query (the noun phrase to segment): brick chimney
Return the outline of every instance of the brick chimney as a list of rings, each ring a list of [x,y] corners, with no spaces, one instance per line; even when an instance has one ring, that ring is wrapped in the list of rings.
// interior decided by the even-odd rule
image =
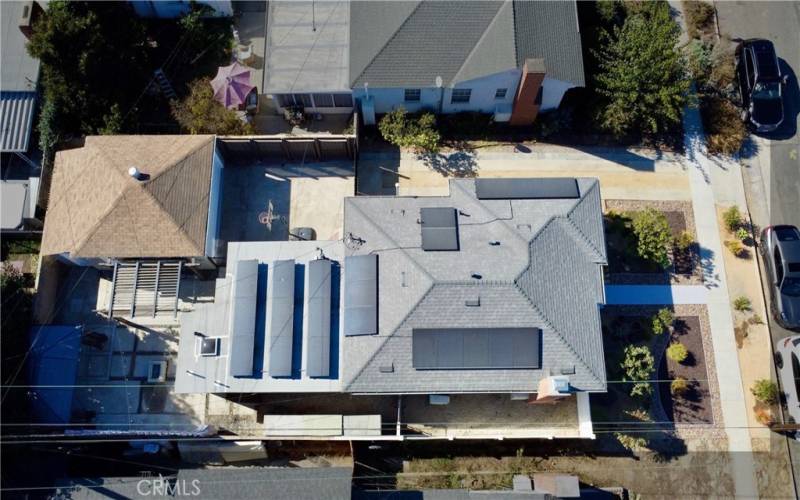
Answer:
[[[527,59],[523,65],[521,78],[514,101],[510,121],[510,125],[529,125],[533,123],[539,111],[540,103],[536,100],[546,73],[544,59]]]

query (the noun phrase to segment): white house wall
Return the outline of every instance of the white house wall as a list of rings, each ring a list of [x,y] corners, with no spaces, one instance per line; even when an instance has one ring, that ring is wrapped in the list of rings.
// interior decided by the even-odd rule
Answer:
[[[569,89],[575,87],[574,84],[546,77],[543,82],[542,101],[540,108],[540,111],[546,111],[558,108],[565,93]]]

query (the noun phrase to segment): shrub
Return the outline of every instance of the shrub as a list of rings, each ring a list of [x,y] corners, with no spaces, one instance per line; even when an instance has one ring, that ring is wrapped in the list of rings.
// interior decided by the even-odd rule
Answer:
[[[750,237],[750,233],[749,232],[746,228],[742,227],[739,227],[741,228],[737,229],[735,234],[737,238],[738,239],[743,242],[745,242]]]
[[[670,344],[666,351],[666,354],[668,358],[676,362],[681,363],[687,359],[689,353],[685,346],[679,342],[675,342]]]
[[[674,244],[677,249],[683,252],[688,251],[691,246],[695,243],[694,238],[691,232],[684,230],[678,236],[674,238]]]
[[[379,130],[384,139],[391,143],[400,147],[407,147],[428,152],[434,152],[438,150],[439,144],[441,138],[439,132],[435,129],[436,120],[434,115],[426,112],[416,117],[410,116],[404,108],[401,107],[386,114],[380,121],[378,125]]]
[[[680,396],[685,394],[689,389],[689,385],[686,379],[679,377],[673,380],[670,385],[670,391],[672,395],[676,396]]]
[[[751,389],[751,393],[753,394],[757,401],[769,405],[777,404],[779,397],[779,391],[776,383],[767,379],[761,379],[756,381]]]
[[[711,63],[711,70],[708,79],[707,84],[718,91],[732,85],[735,77],[735,57],[733,47],[735,46],[727,39],[722,39],[714,45],[710,55]]]
[[[769,408],[757,407],[755,411],[756,420],[762,425],[769,427],[775,423],[772,413]]]
[[[648,443],[645,437],[637,436],[632,436],[632,435],[615,432],[614,435],[620,444],[626,449],[630,451],[634,451],[646,448]]]
[[[741,119],[739,110],[731,102],[716,96],[704,96],[700,104],[700,110],[705,132],[706,146],[709,153],[729,156],[739,152],[747,135],[747,130]]]
[[[747,257],[747,250],[744,246],[740,240],[727,240],[724,244],[734,256],[739,257]]]
[[[733,302],[733,306],[735,310],[741,312],[746,311],[751,309],[751,303],[750,299],[745,296],[738,296]]]
[[[627,16],[621,26],[615,26],[609,31],[601,31],[602,43],[595,53],[599,68],[596,78],[596,89],[604,101],[596,112],[599,126],[617,137],[666,133],[680,125],[689,84],[682,55],[677,47],[681,30],[670,15],[670,9],[666,2],[625,2]]]
[[[666,331],[673,325],[674,321],[674,316],[671,310],[667,308],[662,308],[653,316],[652,321],[652,327],[653,333],[659,335]]]
[[[682,2],[684,14],[686,18],[687,30],[689,37],[696,38],[713,29],[713,22],[714,10],[713,6],[703,1],[693,0],[685,0]]]
[[[684,48],[689,75],[701,85],[705,85],[709,78],[712,68],[712,48],[709,44],[693,38]]]
[[[631,391],[631,395],[643,395],[651,392],[651,387],[648,381],[655,368],[655,361],[650,349],[646,346],[641,346],[627,345],[624,350],[624,359],[620,365],[624,372],[624,376],[623,380],[635,382]]]
[[[235,112],[226,108],[219,102],[215,100],[209,78],[205,77],[193,81],[189,86],[190,93],[183,101],[171,100],[172,114],[184,130],[191,134],[244,135],[252,134],[253,130],[251,125],[242,121]]]
[[[727,229],[732,232],[739,228],[743,222],[743,218],[739,210],[738,206],[734,205],[729,208],[723,212],[723,220]]]
[[[761,318],[759,314],[756,313],[752,315],[752,317],[747,321],[751,324],[764,324],[764,322],[762,318]]]
[[[633,231],[637,238],[637,252],[639,256],[657,263],[663,267],[667,267],[669,263],[668,251],[672,242],[672,238],[669,226],[666,217],[663,213],[651,208],[633,213],[632,218]]]

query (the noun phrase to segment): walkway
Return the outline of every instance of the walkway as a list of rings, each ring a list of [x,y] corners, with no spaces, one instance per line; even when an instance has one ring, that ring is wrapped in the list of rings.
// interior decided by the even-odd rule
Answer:
[[[708,290],[705,286],[695,285],[606,285],[606,305],[656,305],[679,304],[706,304],[708,299]]]
[[[748,429],[747,411],[736,345],[733,332],[734,328],[722,254],[722,245],[716,216],[715,195],[712,185],[713,171],[718,170],[716,162],[705,155],[703,148],[703,128],[698,108],[687,107],[684,112],[685,145],[692,197],[694,215],[704,277],[704,285],[708,290],[707,302],[715,360],[719,382],[720,397],[724,422],[729,443],[732,471],[737,497],[754,498],[758,497],[750,435]]]

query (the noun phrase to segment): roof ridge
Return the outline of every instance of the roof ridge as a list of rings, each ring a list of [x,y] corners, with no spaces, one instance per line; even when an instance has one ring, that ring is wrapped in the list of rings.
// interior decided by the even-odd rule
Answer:
[[[505,6],[510,3],[513,3],[512,0],[502,0],[498,9],[495,13],[491,21],[485,27],[481,36],[473,46],[452,78],[452,82],[458,81],[460,75],[469,61],[483,41],[484,41],[489,31],[497,21]],[[516,43],[514,43],[515,49],[515,60],[516,58]],[[512,14],[512,22],[513,20],[513,12]]]
[[[572,214],[587,200],[588,195],[596,190],[599,190],[599,181],[594,180],[591,186],[583,195],[579,200],[567,213],[565,218],[569,221],[571,225],[589,246],[595,254],[593,257],[603,262],[606,260],[603,253],[571,218]]]
[[[392,41],[396,38],[398,34],[409,21],[416,13],[423,3],[424,0],[419,0],[413,10],[405,19],[381,48],[372,58],[368,64],[364,68],[355,78],[351,78],[350,83],[351,86],[362,77],[378,58],[386,49]]]

